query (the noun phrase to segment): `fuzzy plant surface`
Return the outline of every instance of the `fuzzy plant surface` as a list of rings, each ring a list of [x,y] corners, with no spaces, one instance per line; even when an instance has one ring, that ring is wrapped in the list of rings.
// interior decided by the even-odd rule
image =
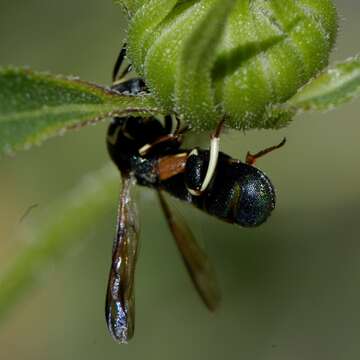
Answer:
[[[269,128],[282,128],[299,112],[311,110],[329,110],[360,95],[360,57],[356,56],[325,69],[336,36],[337,18],[333,2],[327,0],[116,0],[128,14],[129,26],[127,39],[129,59],[136,71],[145,80],[150,92],[139,95],[122,94],[106,87],[73,78],[11,67],[0,67],[0,156],[27,148],[48,138],[114,116],[145,116],[172,113],[183,119],[192,131],[213,130],[221,118],[225,117],[227,126],[238,129]],[[4,316],[20,297],[38,278],[37,274],[65,252],[75,242],[66,240],[69,234],[80,234],[97,221],[100,213],[113,204],[113,190],[117,189],[118,179],[107,167],[86,178],[75,191],[66,196],[48,210],[46,224],[32,224],[26,234],[34,239],[5,269],[0,270],[0,319]],[[73,221],[81,211],[83,221]]]
[[[174,110],[183,116],[186,122],[197,130],[209,130],[215,127],[221,117],[226,116],[228,126],[239,129],[264,128],[276,128],[284,126],[291,119],[291,115],[285,112],[279,117],[278,105],[283,103],[293,96],[301,86],[305,84],[327,65],[330,52],[334,44],[337,30],[337,17],[335,8],[331,0],[210,0],[192,1],[158,0],[142,1],[120,0],[119,3],[128,10],[130,21],[128,35],[129,49],[129,57],[137,72],[145,79],[151,91],[166,110],[170,111]]]

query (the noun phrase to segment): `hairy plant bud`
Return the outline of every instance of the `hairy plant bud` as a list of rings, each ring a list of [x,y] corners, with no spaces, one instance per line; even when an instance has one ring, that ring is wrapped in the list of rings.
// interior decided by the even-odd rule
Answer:
[[[195,130],[212,130],[221,118],[225,116],[227,126],[239,129],[262,128],[278,128],[284,126],[291,118],[291,114],[282,111],[280,105],[290,98],[306,83],[327,65],[329,54],[334,44],[337,28],[336,10],[331,0],[147,0],[119,0],[127,10],[130,18],[128,34],[128,55],[134,67],[163,107],[168,111],[176,111]]]

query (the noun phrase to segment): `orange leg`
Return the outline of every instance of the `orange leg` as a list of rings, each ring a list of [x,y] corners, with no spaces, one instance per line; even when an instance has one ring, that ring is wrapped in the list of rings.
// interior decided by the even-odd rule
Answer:
[[[145,156],[149,154],[154,148],[160,144],[172,142],[175,143],[181,143],[181,134],[179,135],[174,135],[170,134],[158,138],[158,139],[151,144],[147,144],[142,147],[139,149],[139,153],[141,156]]]
[[[278,145],[272,146],[261,151],[253,155],[249,152],[247,153],[246,158],[246,164],[250,165],[254,165],[257,159],[275,150],[280,148],[285,145],[286,141],[286,138],[284,138]]]
[[[219,122],[216,128],[214,133],[212,134],[211,138],[218,138],[220,137],[220,133],[222,132],[225,121],[225,117],[223,117],[223,119],[219,121]]]
[[[179,146],[182,141],[182,136],[187,130],[187,128],[180,129],[180,120],[176,116],[172,115],[165,116],[165,127],[169,132],[167,135],[161,136],[151,144],[147,144],[139,149],[139,153],[141,156],[145,156],[149,154],[154,148],[160,144],[166,143],[170,143],[179,144]],[[174,130],[172,130],[172,123],[176,120],[176,125]]]

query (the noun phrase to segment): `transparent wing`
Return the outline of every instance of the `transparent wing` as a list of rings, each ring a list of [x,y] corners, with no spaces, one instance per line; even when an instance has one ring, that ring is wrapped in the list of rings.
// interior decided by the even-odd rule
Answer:
[[[120,197],[117,220],[116,233],[113,246],[112,261],[109,277],[106,300],[106,319],[109,331],[114,339],[121,343],[125,343],[133,336],[134,330],[134,281],[135,267],[137,258],[138,240],[139,231],[136,207],[131,196],[131,191],[135,181],[132,176],[123,176],[123,184]]]
[[[214,270],[208,257],[196,241],[191,231],[178,213],[170,209],[162,193],[158,190],[159,199],[166,218],[167,222],[174,237],[177,245],[189,274],[196,289],[208,309],[212,311],[216,310],[220,302],[221,297]]]

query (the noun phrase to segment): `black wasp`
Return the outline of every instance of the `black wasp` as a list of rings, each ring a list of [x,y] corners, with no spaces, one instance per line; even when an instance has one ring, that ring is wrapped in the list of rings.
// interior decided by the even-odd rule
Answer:
[[[133,116],[114,118],[108,129],[107,145],[110,156],[120,171],[122,178],[122,187],[118,212],[116,234],[113,246],[112,264],[110,270],[106,301],[106,318],[109,331],[116,341],[126,343],[134,334],[134,278],[137,255],[138,235],[138,225],[136,209],[131,196],[131,188],[135,184],[151,187],[157,191],[163,211],[191,278],[199,294],[208,308],[214,311],[218,304],[220,297],[213,270],[206,255],[196,242],[189,228],[177,218],[176,213],[171,211],[162,194],[165,191],[177,198],[194,205],[198,208],[225,221],[247,227],[253,227],[261,224],[268,218],[275,206],[275,190],[268,177],[261,171],[253,166],[256,159],[284,145],[285,139],[279,144],[264,150],[254,155],[248,154],[244,163],[219,151],[219,138],[223,122],[221,121],[211,138],[210,150],[195,149],[185,149],[181,148],[183,135],[186,129],[180,129],[180,122],[175,115],[167,115],[162,118],[153,116],[145,118]],[[147,92],[146,85],[142,79],[133,75],[130,65],[126,65],[126,48],[123,47],[114,68],[112,89],[122,94],[139,95]]]

